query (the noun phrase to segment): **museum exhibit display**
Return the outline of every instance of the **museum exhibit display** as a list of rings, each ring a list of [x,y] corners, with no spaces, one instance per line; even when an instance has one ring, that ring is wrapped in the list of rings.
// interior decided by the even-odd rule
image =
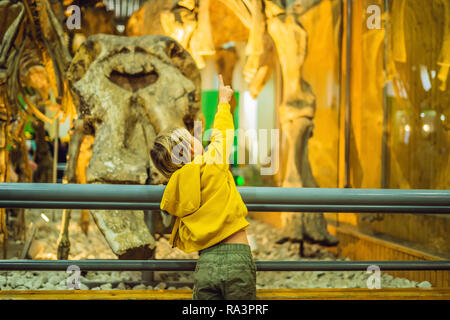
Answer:
[[[159,204],[171,179],[151,154],[169,135],[172,143],[189,141],[191,151],[173,151],[171,161],[181,154],[190,166],[213,151],[227,159],[226,173],[231,180],[224,179],[215,189],[236,190],[247,209],[246,240],[256,264],[256,299],[340,299],[405,299],[450,299],[450,0],[63,0],[0,0],[0,299],[26,298],[52,291],[49,299],[70,299],[69,289],[87,299],[118,297],[128,300],[131,290],[136,299],[192,299],[199,252],[183,252],[172,243],[178,220]],[[197,181],[192,177],[175,189],[183,196],[196,191]],[[228,211],[231,195],[214,198],[215,205]],[[225,85],[233,91],[227,107],[220,103]],[[228,126],[225,140],[222,113],[226,109]],[[200,189],[212,192],[202,179]],[[226,140],[226,149],[216,148]]]

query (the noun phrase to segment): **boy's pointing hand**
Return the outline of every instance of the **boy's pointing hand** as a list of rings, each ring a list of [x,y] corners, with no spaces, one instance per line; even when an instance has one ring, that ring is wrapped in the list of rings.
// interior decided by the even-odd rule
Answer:
[[[219,75],[219,103],[230,103],[231,99],[233,95],[233,91],[230,85],[225,86],[223,80],[222,75]]]

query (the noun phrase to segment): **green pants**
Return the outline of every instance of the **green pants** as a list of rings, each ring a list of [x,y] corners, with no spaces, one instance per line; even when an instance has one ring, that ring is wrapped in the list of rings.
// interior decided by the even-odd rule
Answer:
[[[256,268],[249,245],[245,244],[229,243],[218,244],[199,252],[199,256],[194,275],[194,287],[193,300],[252,300],[256,299]]]

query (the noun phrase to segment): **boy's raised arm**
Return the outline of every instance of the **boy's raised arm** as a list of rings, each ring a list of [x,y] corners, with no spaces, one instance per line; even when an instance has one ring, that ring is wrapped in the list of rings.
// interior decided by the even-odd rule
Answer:
[[[207,164],[216,164],[228,168],[228,158],[231,152],[234,136],[234,128],[233,117],[230,110],[230,102],[233,95],[233,91],[230,86],[225,86],[221,75],[219,75],[219,105],[216,113],[212,130],[211,141],[204,158]]]

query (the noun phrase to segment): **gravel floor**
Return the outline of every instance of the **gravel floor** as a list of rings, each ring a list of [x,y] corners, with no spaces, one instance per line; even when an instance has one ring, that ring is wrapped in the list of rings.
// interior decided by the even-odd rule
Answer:
[[[257,272],[257,288],[273,289],[278,288],[367,288],[367,281],[370,275],[365,272],[345,271],[347,272]],[[192,287],[193,279],[193,272],[155,272],[153,285],[142,284],[142,272],[126,272],[91,272],[83,273],[81,279],[81,289],[103,290],[118,289],[187,289]],[[248,232],[252,247],[255,260],[350,260],[343,258],[338,258],[328,251],[317,245],[305,245],[305,252],[310,258],[302,258],[298,256],[299,244],[288,242],[281,244],[275,243],[283,237],[280,231],[264,223],[249,218],[251,225]],[[93,221],[91,221],[88,237],[82,232],[78,222],[81,213],[75,209],[72,213],[72,222],[69,229],[70,234],[71,250],[69,259],[73,260],[86,259],[112,259],[116,258]],[[22,271],[0,272],[0,290],[25,290],[29,289],[52,290],[67,290],[67,281],[68,273],[64,272],[45,271],[41,272]],[[39,228],[35,238],[42,244],[42,250],[36,254],[35,259],[56,259],[56,247],[60,226],[60,212],[56,212],[56,222],[50,221]],[[177,249],[172,249],[166,237],[158,237],[157,242],[156,259],[198,259],[197,253],[187,254]],[[430,283],[426,281],[419,283],[402,278],[395,278],[388,274],[381,273],[381,288],[394,287],[400,288],[417,287],[431,287]],[[41,217],[41,213],[45,213],[48,218],[52,216],[52,210],[45,210],[29,209],[27,213],[27,221],[38,221]]]

